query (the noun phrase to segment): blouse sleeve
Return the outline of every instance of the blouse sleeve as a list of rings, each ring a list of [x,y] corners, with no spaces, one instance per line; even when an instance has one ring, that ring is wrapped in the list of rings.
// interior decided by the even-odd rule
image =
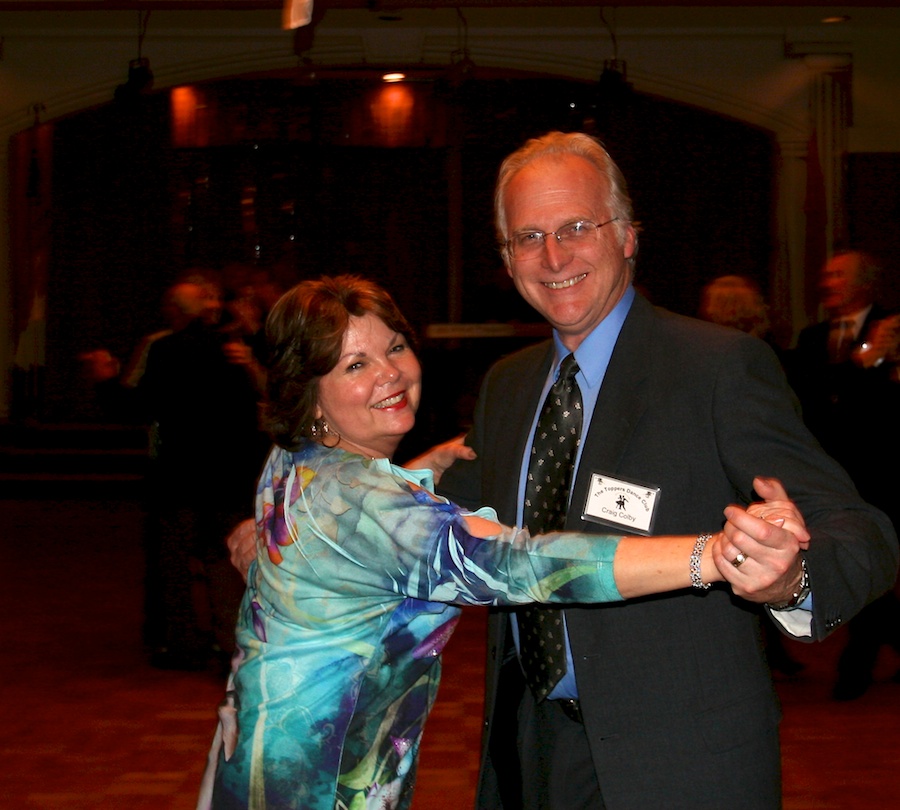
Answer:
[[[315,537],[353,563],[346,584],[351,588],[354,578],[386,577],[393,592],[414,598],[458,604],[499,605],[533,602],[604,602],[621,600],[613,575],[613,561],[620,536],[560,532],[533,537],[526,530],[503,526],[497,536],[476,538],[467,531],[462,507],[439,500],[400,477],[361,463],[337,465],[333,474],[309,487],[309,499],[301,492],[291,505],[291,512],[313,530]],[[479,514],[495,520],[492,510],[479,510]],[[342,566],[342,575],[346,576],[348,566]]]

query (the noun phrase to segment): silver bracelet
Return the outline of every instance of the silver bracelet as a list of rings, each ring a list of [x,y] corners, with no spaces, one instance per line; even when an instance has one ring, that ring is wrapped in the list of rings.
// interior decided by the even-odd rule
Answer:
[[[692,587],[703,590],[707,590],[711,587],[711,583],[704,583],[701,576],[701,560],[703,552],[708,542],[712,538],[712,534],[702,534],[697,537],[690,559],[689,564],[690,576]]]

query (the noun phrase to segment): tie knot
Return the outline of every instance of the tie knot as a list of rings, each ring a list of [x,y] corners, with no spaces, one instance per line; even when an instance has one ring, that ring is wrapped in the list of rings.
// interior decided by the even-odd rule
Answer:
[[[579,369],[578,365],[573,352],[563,359],[560,367],[558,381],[573,380]]]

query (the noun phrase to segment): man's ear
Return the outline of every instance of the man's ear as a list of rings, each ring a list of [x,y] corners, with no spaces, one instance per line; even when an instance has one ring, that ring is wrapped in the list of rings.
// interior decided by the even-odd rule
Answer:
[[[637,234],[633,226],[629,224],[626,228],[625,237],[623,245],[624,258],[627,260],[633,259],[636,257],[638,250],[638,239]]]

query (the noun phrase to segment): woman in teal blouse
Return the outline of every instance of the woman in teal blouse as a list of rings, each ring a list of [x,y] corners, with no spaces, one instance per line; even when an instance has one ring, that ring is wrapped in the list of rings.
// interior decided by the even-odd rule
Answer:
[[[531,538],[526,530],[501,526],[489,507],[471,513],[433,494],[433,473],[397,467],[390,459],[400,440],[412,428],[420,398],[421,376],[408,325],[384,289],[356,277],[345,276],[301,283],[279,301],[266,326],[273,359],[269,368],[269,424],[276,442],[259,480],[255,507],[259,552],[251,567],[237,628],[237,654],[201,794],[200,807],[326,810],[410,807],[422,730],[439,688],[441,652],[466,605],[609,601],[722,580],[711,557],[714,544],[734,558],[736,531],[759,519],[737,508],[729,509],[729,525],[706,545],[696,537],[636,538],[557,533]],[[799,537],[805,530],[787,500],[775,505]]]

